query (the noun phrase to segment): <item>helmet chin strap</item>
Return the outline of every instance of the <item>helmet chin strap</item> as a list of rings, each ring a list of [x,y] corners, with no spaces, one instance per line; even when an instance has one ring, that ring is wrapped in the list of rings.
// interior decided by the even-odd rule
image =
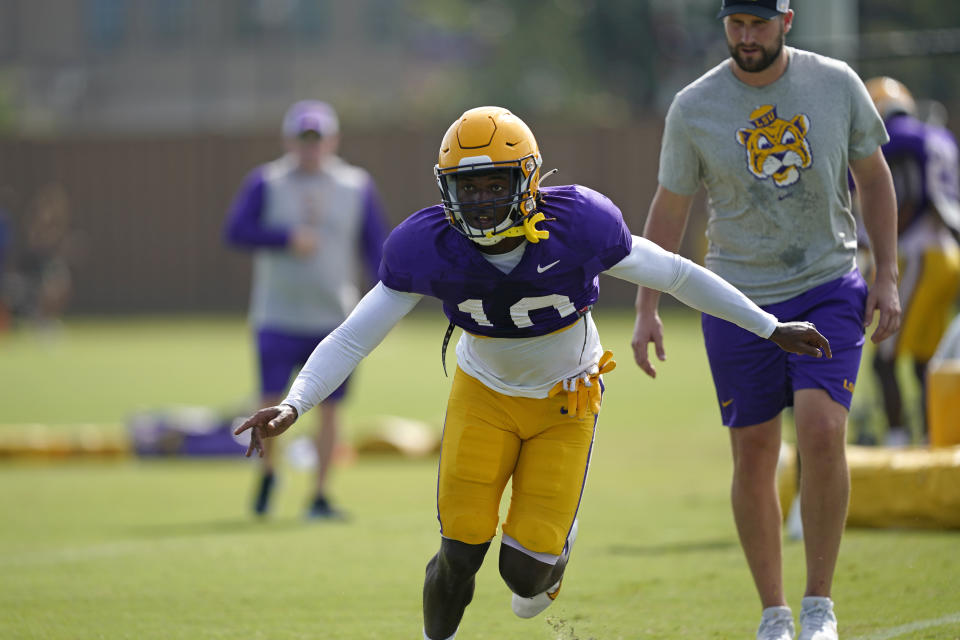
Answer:
[[[498,234],[496,235],[485,235],[481,237],[470,237],[469,239],[473,242],[481,246],[492,246],[499,243],[503,238],[505,234]]]

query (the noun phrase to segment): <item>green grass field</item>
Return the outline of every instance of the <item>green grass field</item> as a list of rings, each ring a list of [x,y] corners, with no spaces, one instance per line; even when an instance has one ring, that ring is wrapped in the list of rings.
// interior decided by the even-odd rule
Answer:
[[[254,469],[248,460],[0,461],[0,638],[86,639],[103,638],[421,639],[420,595],[424,565],[439,543],[434,508],[436,460],[362,457],[337,469],[332,491],[353,517],[346,523],[307,523],[301,517],[308,490],[309,473],[289,467],[284,473],[273,518],[257,523],[247,514]],[[666,318],[668,358],[655,381],[644,378],[630,358],[631,313],[600,310],[596,316],[606,343],[621,364],[610,376],[591,472],[581,512],[580,534],[559,601],[538,618],[520,621],[509,611],[510,594],[497,575],[494,543],[457,638],[465,640],[607,640],[643,638],[753,638],[760,607],[737,540],[728,501],[730,467],[727,436],[719,421],[695,315],[673,310]],[[0,337],[0,430],[38,422],[65,429],[80,423],[94,423],[119,432],[133,411],[177,405],[203,405],[226,409],[248,405],[253,389],[253,365],[247,330],[239,318],[174,318],[145,320],[74,320],[56,337],[17,333]],[[960,632],[960,531],[850,530],[845,537],[834,590],[843,640],[958,640]],[[345,415],[350,437],[377,415],[414,417],[439,429],[449,383],[440,369],[440,342],[446,322],[436,313],[408,317],[359,369]],[[798,610],[804,579],[802,547],[785,543],[785,577],[789,602]]]

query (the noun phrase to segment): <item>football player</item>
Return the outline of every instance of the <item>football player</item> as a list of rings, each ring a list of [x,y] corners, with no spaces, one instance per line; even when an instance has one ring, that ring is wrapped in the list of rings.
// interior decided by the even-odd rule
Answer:
[[[499,503],[507,482],[512,476],[512,493],[499,551],[499,571],[512,593],[512,610],[523,619],[537,615],[556,599],[578,528],[577,516],[604,390],[601,376],[616,365],[603,347],[590,311],[598,297],[600,272],[668,292],[687,304],[729,320],[793,353],[831,356],[828,341],[807,322],[780,323],[723,280],[695,264],[630,233],[613,201],[579,184],[540,188],[542,159],[535,137],[523,121],[502,107],[480,107],[466,111],[444,134],[435,171],[443,203],[414,213],[389,234],[379,274],[381,280],[340,327],[318,345],[281,405],[261,409],[236,430],[252,432],[248,455],[262,447],[263,439],[284,433],[296,419],[327,396],[424,295],[440,299],[450,324],[444,340],[444,349],[454,326],[462,328],[442,439],[437,496],[441,548],[428,562],[423,592],[424,637],[429,640],[453,639],[474,590],[474,578],[497,530]]]
[[[891,77],[876,77],[867,81],[866,86],[886,126],[890,140],[881,148],[893,175],[898,207],[898,250],[900,265],[900,292],[903,320],[899,331],[877,345],[872,365],[880,385],[888,428],[886,444],[896,446],[910,444],[911,436],[904,413],[900,386],[896,374],[896,362],[900,355],[912,356],[915,376],[921,388],[921,412],[924,405],[927,365],[945,331],[955,303],[960,282],[960,249],[953,234],[960,231],[960,155],[955,137],[945,127],[918,120],[915,101],[907,87]],[[925,419],[920,430],[925,434]]]

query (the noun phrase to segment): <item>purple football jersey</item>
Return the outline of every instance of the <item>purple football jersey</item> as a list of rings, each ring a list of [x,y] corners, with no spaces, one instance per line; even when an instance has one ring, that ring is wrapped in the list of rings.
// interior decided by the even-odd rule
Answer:
[[[960,200],[960,174],[957,169],[960,158],[956,140],[946,128],[928,124],[908,115],[903,114],[892,117],[885,123],[890,137],[890,141],[881,148],[893,174],[899,212],[898,226],[900,234],[926,213],[932,202],[946,201],[953,202]]]
[[[597,300],[599,291],[598,275],[623,259],[631,250],[632,238],[619,209],[602,194],[579,185],[542,188],[541,211],[547,218],[537,226],[550,232],[548,239],[528,244],[520,262],[510,273],[504,274],[485,259],[474,243],[454,230],[447,220],[442,207],[438,205],[417,212],[400,224],[387,239],[379,275],[384,285],[396,290],[432,296],[441,300],[446,314],[452,323],[475,335],[503,338],[523,338],[547,334],[569,325]]]

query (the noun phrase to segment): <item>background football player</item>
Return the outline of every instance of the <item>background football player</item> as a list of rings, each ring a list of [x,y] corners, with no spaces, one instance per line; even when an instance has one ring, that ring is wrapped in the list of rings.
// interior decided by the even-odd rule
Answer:
[[[907,87],[890,77],[876,77],[865,82],[869,92],[884,121],[891,140],[881,147],[893,177],[898,209],[898,257],[900,264],[900,291],[903,320],[899,331],[877,345],[872,365],[879,383],[888,430],[885,444],[895,446],[909,444],[911,439],[896,370],[899,356],[911,356],[915,374],[920,386],[920,433],[925,437],[926,429],[924,408],[926,369],[953,313],[960,281],[960,249],[953,234],[960,230],[960,155],[955,137],[943,126],[918,119],[916,102]]]
[[[259,372],[261,405],[278,403],[293,374],[306,361],[316,344],[345,319],[362,293],[375,280],[388,223],[373,181],[365,169],[348,164],[337,155],[341,133],[337,114],[329,104],[314,99],[295,102],[285,113],[282,126],[285,155],[250,171],[236,197],[224,226],[224,236],[231,246],[252,252],[254,265],[249,318],[254,333]],[[317,519],[338,518],[344,514],[329,501],[327,486],[340,428],[340,402],[348,395],[347,380],[324,399],[318,412],[314,444],[317,462],[307,517]],[[259,516],[267,514],[275,484],[276,454],[268,446],[263,456],[252,510]],[[371,276],[365,284],[355,265],[362,262]]]

